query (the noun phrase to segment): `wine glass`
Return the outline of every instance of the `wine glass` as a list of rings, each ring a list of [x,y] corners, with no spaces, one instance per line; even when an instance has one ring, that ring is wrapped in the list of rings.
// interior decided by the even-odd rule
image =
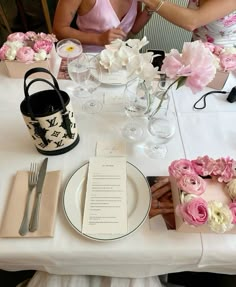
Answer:
[[[77,57],[75,58],[69,58],[67,59],[68,67],[68,73],[71,80],[75,83],[76,83],[76,88],[74,88],[73,95],[76,97],[83,98],[88,96],[87,90],[85,88],[85,83],[88,79],[90,76],[89,64],[88,61],[89,61],[88,57],[84,52]]]
[[[77,90],[74,93],[75,98],[80,101],[83,110],[89,113],[96,113],[102,110],[102,103],[94,97],[94,93],[101,83],[99,76],[99,68],[96,56],[91,55],[82,53],[80,56],[74,59],[70,59],[68,63],[68,71],[71,79],[78,84]]]
[[[165,109],[160,109],[154,116],[149,119],[148,126],[148,130],[150,134],[154,137],[155,141],[154,143],[148,143],[145,150],[147,155],[152,158],[165,158],[167,151],[166,143],[169,142],[175,133],[175,126],[174,117],[172,113]]]
[[[122,135],[127,139],[133,141],[138,141],[142,139],[144,131],[142,126],[138,120],[137,122],[137,118],[144,117],[149,109],[149,98],[150,94],[144,82],[136,78],[136,79],[129,81],[126,85],[124,92],[124,98],[125,106],[124,106],[127,116],[131,118],[131,121],[126,124],[122,129]]]
[[[88,113],[92,114],[100,112],[102,110],[103,106],[102,102],[98,100],[97,95],[94,94],[97,89],[101,84],[101,69],[97,56],[92,55],[88,55],[89,59],[88,58],[89,68],[90,74],[85,83],[84,89],[88,92],[88,99],[83,105],[83,110],[87,112]]]

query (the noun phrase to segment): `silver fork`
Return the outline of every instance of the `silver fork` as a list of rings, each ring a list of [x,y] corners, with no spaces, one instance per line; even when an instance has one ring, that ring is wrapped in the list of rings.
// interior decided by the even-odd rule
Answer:
[[[31,163],[28,178],[28,190],[26,199],[26,203],[25,207],[24,214],[19,231],[20,236],[24,236],[29,230],[29,215],[28,217],[29,210],[29,206],[30,198],[31,194],[37,183],[38,177],[38,171],[37,164],[35,163]]]

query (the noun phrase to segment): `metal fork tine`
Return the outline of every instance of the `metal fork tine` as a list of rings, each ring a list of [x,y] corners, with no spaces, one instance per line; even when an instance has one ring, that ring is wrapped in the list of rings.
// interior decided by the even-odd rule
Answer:
[[[32,165],[32,175],[31,182],[32,184],[36,184],[38,179],[38,176],[37,165],[38,164],[34,163]]]

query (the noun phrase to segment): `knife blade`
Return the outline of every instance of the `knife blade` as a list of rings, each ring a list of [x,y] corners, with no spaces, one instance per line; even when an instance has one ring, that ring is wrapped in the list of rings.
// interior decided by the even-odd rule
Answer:
[[[29,227],[29,231],[32,232],[36,231],[38,229],[39,223],[39,214],[40,208],[41,196],[43,188],[43,186],[46,174],[48,159],[49,158],[45,158],[40,168],[39,172],[38,179],[36,187],[36,195],[30,221]]]

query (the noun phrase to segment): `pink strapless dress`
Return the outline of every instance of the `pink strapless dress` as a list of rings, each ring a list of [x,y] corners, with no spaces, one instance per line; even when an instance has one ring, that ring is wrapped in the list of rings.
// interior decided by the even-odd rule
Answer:
[[[112,28],[118,27],[118,26],[122,28],[125,33],[128,33],[131,29],[135,21],[137,14],[137,0],[133,0],[131,4],[130,8],[126,14],[121,21],[120,21],[111,4],[109,0],[96,0],[94,7],[86,14],[82,16],[77,16],[76,23],[79,29],[84,32],[89,32],[102,33]],[[89,45],[83,45],[83,50],[86,52],[98,52],[105,48],[103,46]]]

